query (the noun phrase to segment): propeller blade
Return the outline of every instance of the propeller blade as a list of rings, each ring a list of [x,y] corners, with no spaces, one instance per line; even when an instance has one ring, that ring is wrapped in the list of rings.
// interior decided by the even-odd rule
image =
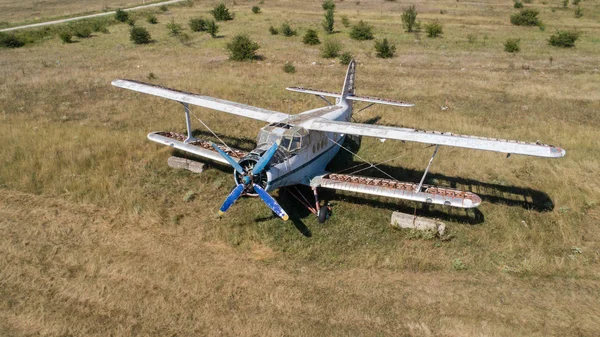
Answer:
[[[275,153],[278,147],[280,142],[278,141],[277,141],[264,153],[255,165],[253,169],[252,168],[252,173],[255,175],[260,173],[266,166],[269,162]]]
[[[282,208],[276,201],[276,200],[269,195],[262,187],[256,184],[253,184],[254,189],[262,200],[264,201],[266,205],[285,221],[286,221],[290,218]]]
[[[242,184],[238,184],[234,189],[228,196],[225,201],[222,205],[218,213],[221,215],[228,210],[233,203],[239,198],[242,193],[244,189],[244,185]]]
[[[232,158],[215,144],[211,142],[211,145],[221,154],[238,173],[243,175],[245,173],[243,168]]]

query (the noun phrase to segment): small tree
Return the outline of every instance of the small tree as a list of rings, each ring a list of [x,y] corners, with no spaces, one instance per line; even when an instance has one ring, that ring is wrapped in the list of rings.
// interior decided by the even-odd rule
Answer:
[[[248,35],[243,34],[235,36],[231,42],[226,45],[226,47],[230,54],[229,59],[237,61],[250,60],[256,57],[256,52],[260,47],[257,43],[251,40]]]
[[[210,20],[206,21],[206,28],[207,32],[211,35],[212,38],[216,38],[219,30],[219,27],[214,20]]]
[[[59,33],[59,36],[63,43],[72,43],[72,34],[71,32],[67,30],[64,30]]]
[[[349,65],[349,64],[353,58],[353,55],[349,52],[345,52],[340,55],[340,64],[345,65]]]
[[[333,0],[325,0],[322,4],[323,11],[324,10],[334,10],[335,8],[335,4]]]
[[[334,19],[334,10],[331,8],[332,9],[328,9],[325,14],[325,19],[323,23],[324,31],[325,29],[326,33],[331,34],[333,33]]]
[[[347,16],[346,15],[342,15],[341,17],[341,21],[344,26],[344,27],[348,27],[350,26],[350,22]]]
[[[189,22],[189,26],[192,31],[197,32],[206,31],[206,21],[202,18],[191,18]]]
[[[178,36],[182,31],[182,26],[179,24],[175,23],[174,19],[171,19],[171,20],[166,26],[169,31],[169,35],[172,36]]]
[[[507,52],[511,53],[515,53],[520,51],[520,39],[512,38],[508,38],[504,44],[504,50]]]
[[[315,45],[320,44],[320,39],[319,41],[318,35],[316,31],[312,29],[308,29],[303,38],[303,43],[309,45]]]
[[[212,8],[214,9],[210,11],[216,21],[224,21],[233,20],[233,16],[229,11],[229,9],[224,5],[226,4],[222,3]]]
[[[425,25],[425,29],[427,33],[427,36],[431,38],[435,38],[441,36],[443,33],[443,28],[441,24],[437,22],[433,22],[435,23],[427,24]]]
[[[278,29],[272,26],[269,27],[269,33],[270,31],[271,35],[278,35],[279,33]]]
[[[72,26],[72,34],[79,38],[87,38],[91,37],[92,33],[92,30],[90,26],[85,22],[81,22],[77,24]]]
[[[147,18],[147,22],[150,24],[157,24],[158,22],[158,20],[156,16],[154,15],[149,15]]]
[[[396,47],[394,44],[389,43],[387,39],[385,38],[381,41],[376,41],[374,46],[376,51],[376,56],[382,58],[389,58],[393,57],[395,53]]]
[[[523,9],[518,13],[511,15],[510,20],[513,25],[524,26],[540,26],[543,24],[538,17],[539,11],[535,9],[527,8],[528,9]]]
[[[413,29],[417,27],[417,23],[416,19],[417,17],[417,13],[416,9],[414,5],[413,5],[406,9],[405,9],[401,17],[403,25],[407,32],[413,32]]]
[[[130,31],[130,40],[135,44],[147,44],[151,42],[151,36],[147,29],[143,27],[132,27]]]
[[[548,41],[550,45],[558,47],[569,48],[574,47],[576,41],[579,37],[579,33],[575,31],[558,30],[557,32],[550,37]]]
[[[284,72],[287,73],[295,73],[296,71],[296,69],[292,63],[286,62],[284,66],[283,67]]]
[[[284,22],[281,27],[281,31],[284,36],[288,37],[295,36],[297,33],[294,29],[293,30],[289,24],[290,23]]]
[[[8,34],[0,33],[0,46],[7,48],[17,48],[21,47],[25,45],[25,41],[20,37],[17,36],[13,34]]]
[[[252,12],[255,14],[259,14],[261,12],[261,8],[258,6],[253,6],[252,8]]]
[[[374,37],[372,31],[373,27],[365,23],[361,20],[360,20],[358,24],[353,26],[352,25],[352,29],[350,33],[350,37],[353,39],[358,40],[372,40]]]
[[[117,9],[115,12],[115,19],[120,22],[127,22],[129,19],[129,14],[125,11],[121,9]]]
[[[518,0],[516,0],[514,3],[514,8],[519,9],[523,8],[524,6],[522,2]]]
[[[332,39],[326,39],[323,44],[321,48],[321,56],[325,58],[334,58],[338,56],[342,48],[341,44],[337,41]]]

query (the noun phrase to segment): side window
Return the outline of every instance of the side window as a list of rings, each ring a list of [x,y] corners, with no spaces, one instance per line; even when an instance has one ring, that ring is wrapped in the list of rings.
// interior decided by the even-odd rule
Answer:
[[[285,149],[289,149],[290,143],[290,139],[291,141],[290,137],[283,137],[281,144],[281,147]]]

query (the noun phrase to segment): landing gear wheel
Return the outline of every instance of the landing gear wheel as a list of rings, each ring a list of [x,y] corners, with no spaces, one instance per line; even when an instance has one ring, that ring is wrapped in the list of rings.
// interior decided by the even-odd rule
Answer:
[[[323,224],[329,216],[330,211],[329,207],[325,205],[319,209],[318,216],[318,222],[321,224]]]

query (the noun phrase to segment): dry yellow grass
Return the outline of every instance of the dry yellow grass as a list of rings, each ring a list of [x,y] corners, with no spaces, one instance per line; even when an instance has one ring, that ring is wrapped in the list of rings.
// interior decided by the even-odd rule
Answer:
[[[295,114],[320,104],[317,98],[286,92],[284,86],[295,85],[338,91],[346,68],[319,57],[318,47],[306,47],[300,40],[307,28],[319,28],[322,12],[319,2],[280,1],[261,5],[263,14],[251,14],[249,1],[231,7],[237,18],[220,25],[222,38],[186,31],[192,38],[186,45],[169,36],[164,24],[171,18],[185,26],[190,17],[207,16],[214,1],[159,14],[159,25],[145,25],[157,42],[145,47],[130,44],[127,25],[110,26],[110,32],[66,46],[57,38],[13,50],[0,49],[0,329],[2,335],[233,335],[594,336],[600,334],[599,221],[598,149],[600,82],[596,59],[600,50],[596,7],[589,6],[583,19],[574,19],[571,11],[551,10],[551,5],[538,5],[547,31],[509,26],[512,4],[497,1],[477,3],[431,1],[416,4],[423,22],[438,19],[444,26],[443,40],[403,33],[399,20],[404,4],[384,1],[339,2],[336,13],[374,25],[376,38],[386,37],[399,46],[395,59],[376,59],[370,42],[351,41],[341,24],[335,37],[358,58],[358,93],[416,102],[414,109],[372,108],[355,117],[361,121],[380,117],[379,123],[506,138],[548,141],[568,149],[565,159],[551,160],[442,148],[432,168],[431,182],[472,190],[485,198],[478,213],[434,209],[425,214],[447,218],[453,239],[446,241],[417,239],[387,226],[394,201],[336,195],[334,215],[324,226],[284,199],[285,207],[307,226],[313,237],[303,237],[292,224],[279,221],[256,199],[242,199],[219,221],[214,214],[232,185],[231,172],[212,168],[199,175],[172,170],[165,164],[172,151],[147,141],[144,134],[154,130],[184,131],[184,118],[178,104],[112,88],[109,81],[122,77],[147,81],[150,71],[158,77],[154,83]],[[416,180],[431,152],[422,145],[364,140],[359,154],[376,162],[400,156],[385,168],[400,178]],[[235,138],[253,140],[260,123],[197,109],[195,113],[220,133]],[[245,32],[260,44],[265,61],[246,63],[228,62],[224,46],[234,34]],[[573,50],[549,47],[544,41],[556,28],[573,27],[584,33]],[[299,29],[298,37],[271,36],[267,29],[286,20]],[[546,193],[555,208],[532,211],[513,202],[523,199],[543,204]],[[521,54],[504,54],[502,44],[508,36],[521,38]],[[280,69],[288,60],[298,71],[291,76]],[[188,190],[197,193],[194,201],[182,202]],[[475,226],[462,221],[484,216]],[[467,42],[469,33],[477,36],[474,43]],[[450,110],[440,111],[447,98]]]

